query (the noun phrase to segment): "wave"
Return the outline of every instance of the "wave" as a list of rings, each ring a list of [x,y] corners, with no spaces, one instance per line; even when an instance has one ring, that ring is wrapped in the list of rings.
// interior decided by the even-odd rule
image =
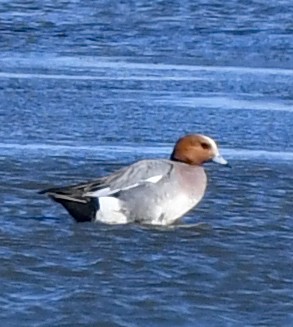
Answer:
[[[165,104],[174,105],[182,107],[186,107],[197,108],[201,107],[211,109],[248,110],[275,111],[286,112],[293,112],[293,105],[292,101],[285,102],[267,101],[257,100],[262,98],[260,95],[258,99],[251,99],[247,100],[241,99],[235,99],[231,96],[225,96],[223,95],[219,96],[215,96],[211,95],[206,97],[200,96],[196,97],[192,96],[190,97],[182,97],[178,98],[174,97],[159,97],[153,101],[159,104]]]
[[[293,69],[277,68],[255,67],[229,66],[209,66],[197,65],[175,64],[153,63],[144,63],[127,61],[125,58],[117,57],[95,57],[81,56],[77,57],[63,56],[58,57],[50,56],[40,57],[36,56],[26,57],[14,56],[10,57],[0,58],[0,63],[5,65],[5,66],[17,68],[27,67],[60,69],[69,68],[108,69],[147,70],[153,71],[176,71],[199,72],[216,72],[227,73],[248,74],[280,75],[293,76]]]
[[[53,74],[31,73],[20,73],[0,72],[0,78],[29,79],[43,79],[66,80],[96,80],[115,81],[119,80],[124,81],[122,80],[133,81],[193,81],[204,80],[207,79],[203,77],[189,76],[148,76],[144,75],[138,76],[140,75],[126,76],[106,76],[84,75],[60,74]]]
[[[152,155],[167,156],[171,153],[172,145],[150,146],[140,146],[138,149],[137,145],[127,145],[123,146],[119,145],[65,145],[55,144],[33,143],[29,144],[9,143],[0,143],[0,150],[2,154],[6,154],[20,152],[35,154],[38,152],[46,152],[47,155],[55,154],[63,155],[61,154],[88,153],[102,153],[106,155],[109,154],[133,154]],[[222,148],[221,151],[225,157],[232,159],[243,159],[247,160],[252,159],[275,159],[279,161],[293,161],[293,152],[289,151],[273,151],[253,149],[244,149]]]

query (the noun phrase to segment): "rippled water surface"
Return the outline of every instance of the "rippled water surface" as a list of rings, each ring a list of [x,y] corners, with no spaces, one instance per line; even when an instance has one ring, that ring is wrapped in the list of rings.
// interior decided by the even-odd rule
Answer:
[[[48,326],[71,325],[115,326],[293,326],[293,253],[292,220],[293,204],[293,33],[291,1],[159,1],[154,3],[147,1],[126,2],[108,1],[0,1],[0,164],[1,176],[0,195],[2,200],[0,234],[0,322],[6,326]],[[202,132],[217,139],[232,169],[207,164],[209,187],[201,204],[184,218],[182,225],[170,228],[149,228],[137,226],[108,226],[97,224],[75,224],[61,207],[36,192],[50,186],[79,182],[108,173],[138,159],[167,157],[177,137],[190,132]]]

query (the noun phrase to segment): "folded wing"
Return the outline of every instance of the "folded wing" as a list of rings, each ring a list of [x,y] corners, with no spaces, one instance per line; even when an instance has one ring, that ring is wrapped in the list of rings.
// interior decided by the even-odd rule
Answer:
[[[99,197],[111,195],[135,187],[144,183],[156,183],[171,172],[172,168],[172,162],[165,160],[142,160],[119,170],[110,175],[87,182],[65,187],[47,189],[40,192],[42,194],[47,194],[56,200],[61,199],[83,203],[87,203],[89,201],[88,197]]]

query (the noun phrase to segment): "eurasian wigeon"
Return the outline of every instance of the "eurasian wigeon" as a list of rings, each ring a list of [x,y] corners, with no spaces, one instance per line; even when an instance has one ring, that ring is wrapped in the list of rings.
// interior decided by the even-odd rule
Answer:
[[[204,195],[207,183],[207,178],[202,163],[213,161],[220,164],[227,165],[227,161],[221,156],[214,140],[209,137],[199,134],[185,135],[177,141],[169,160],[163,159],[142,160],[121,169],[110,175],[89,182],[66,187],[48,189],[40,192],[47,195],[64,206],[77,222],[98,221],[110,224],[141,223],[141,224],[168,225],[175,223],[185,214],[198,204]]]

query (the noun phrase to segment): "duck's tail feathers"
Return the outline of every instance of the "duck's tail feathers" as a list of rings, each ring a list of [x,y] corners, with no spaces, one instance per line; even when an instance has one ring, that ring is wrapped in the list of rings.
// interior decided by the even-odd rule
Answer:
[[[81,193],[74,190],[69,187],[63,188],[52,188],[40,191],[39,194],[45,194],[55,201],[61,204],[68,212],[77,222],[85,222],[94,221],[96,214],[99,209],[99,203],[98,198],[83,197]]]

